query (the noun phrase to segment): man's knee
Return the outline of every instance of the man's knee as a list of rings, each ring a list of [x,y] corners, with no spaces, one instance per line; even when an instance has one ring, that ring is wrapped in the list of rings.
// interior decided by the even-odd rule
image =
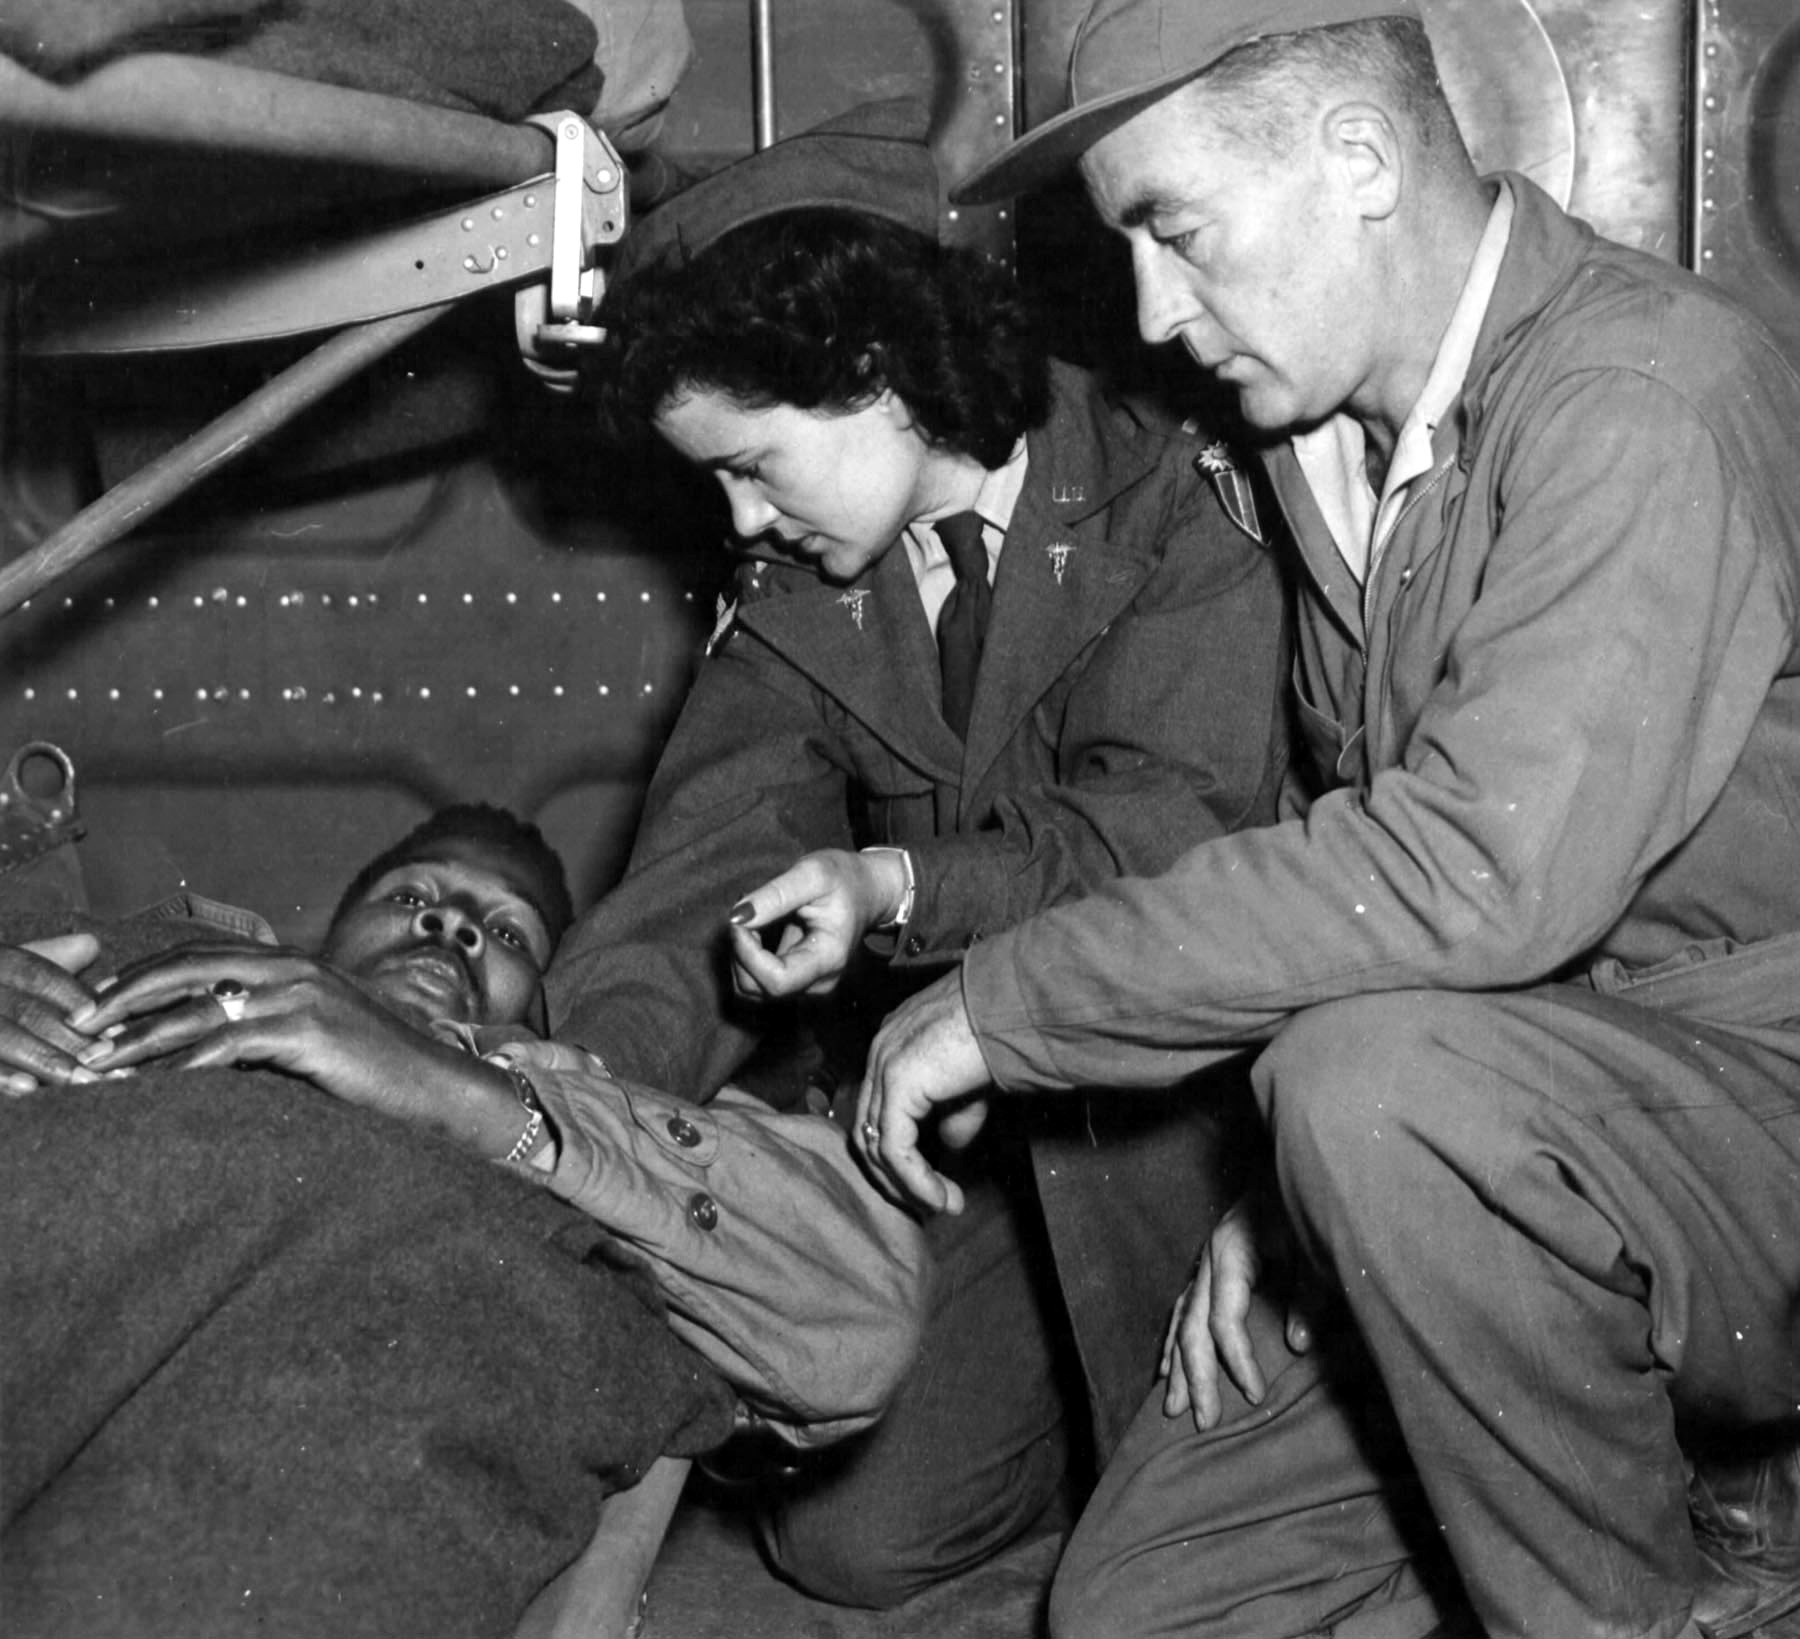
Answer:
[[[840,1605],[866,1609],[890,1609],[940,1579],[942,1573],[933,1566],[926,1547],[887,1528],[896,1523],[886,1517],[838,1507],[802,1505],[781,1508],[760,1520],[765,1549],[777,1570],[811,1596]]]
[[[1433,1132],[1448,1119],[1471,1064],[1464,1051],[1481,1039],[1482,998],[1441,991],[1405,991],[1360,997],[1321,1005],[1295,1016],[1263,1054],[1252,1075],[1257,1098],[1269,1128],[1284,1185],[1290,1195],[1310,1199],[1322,1192],[1388,1204],[1418,1169],[1443,1165],[1444,1153]]]
[[[779,1571],[811,1595],[837,1604],[872,1609],[889,1609],[988,1560],[1032,1530],[1059,1496],[1067,1465],[1067,1441],[1061,1428],[1056,1426],[981,1480],[966,1475],[961,1485],[928,1485],[923,1475],[861,1475],[852,1455],[840,1471],[793,1495],[761,1516],[758,1523],[766,1553]]]

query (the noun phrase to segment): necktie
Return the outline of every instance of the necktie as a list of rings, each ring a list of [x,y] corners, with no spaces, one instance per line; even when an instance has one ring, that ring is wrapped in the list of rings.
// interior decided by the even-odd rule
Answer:
[[[942,706],[944,718],[959,737],[966,735],[979,663],[987,629],[992,599],[981,519],[975,512],[964,512],[941,519],[933,526],[949,557],[957,580],[940,612],[937,627],[942,684]]]

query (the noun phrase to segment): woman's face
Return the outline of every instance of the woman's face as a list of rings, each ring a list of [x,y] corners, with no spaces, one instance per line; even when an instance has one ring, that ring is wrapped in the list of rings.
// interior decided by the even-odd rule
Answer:
[[[783,553],[811,562],[833,581],[852,582],[880,558],[910,523],[931,509],[934,459],[903,403],[888,391],[858,410],[808,411],[784,405],[753,410],[716,391],[702,390],[666,401],[655,419],[656,430],[680,455],[716,476],[729,502],[735,532],[746,541],[773,535]]]

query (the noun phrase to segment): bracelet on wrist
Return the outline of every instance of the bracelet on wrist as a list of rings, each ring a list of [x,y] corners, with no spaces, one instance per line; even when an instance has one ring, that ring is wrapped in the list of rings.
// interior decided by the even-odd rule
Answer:
[[[514,1145],[502,1159],[507,1164],[528,1163],[552,1134],[548,1133],[546,1113],[534,1085],[523,1069],[509,1059],[493,1058],[488,1060],[506,1075],[520,1104],[527,1113],[526,1123]]]

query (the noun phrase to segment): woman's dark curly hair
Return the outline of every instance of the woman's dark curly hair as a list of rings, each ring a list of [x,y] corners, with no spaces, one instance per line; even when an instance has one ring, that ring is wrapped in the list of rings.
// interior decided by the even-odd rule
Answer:
[[[997,468],[1005,463],[1021,435],[1044,420],[1048,407],[1048,362],[1009,274],[970,250],[948,247],[886,219],[844,209],[810,208],[786,212],[737,227],[686,261],[664,260],[619,281],[607,292],[600,318],[608,333],[593,362],[603,421],[615,436],[646,426],[666,404],[696,390],[717,391],[750,409],[786,405],[805,410],[854,411],[889,389],[906,405],[929,444]]]

